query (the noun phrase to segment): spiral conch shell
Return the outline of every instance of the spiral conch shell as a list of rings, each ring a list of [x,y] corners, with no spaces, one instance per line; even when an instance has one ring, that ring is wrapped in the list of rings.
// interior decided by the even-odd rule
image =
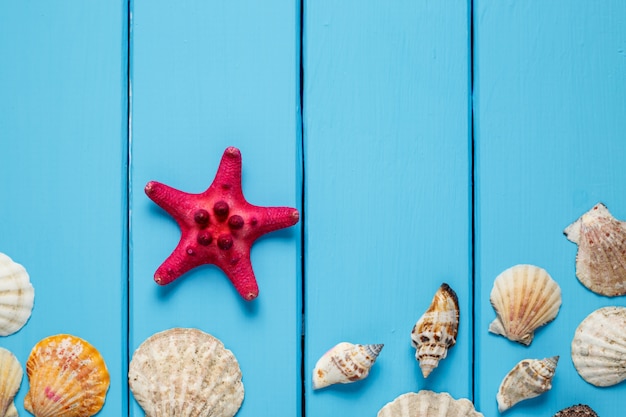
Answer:
[[[416,348],[416,358],[419,362],[424,378],[428,377],[432,370],[438,366],[439,361],[446,357],[448,349],[455,345],[459,321],[459,308],[457,294],[445,283],[440,286],[433,299],[430,306],[413,327],[411,334],[412,346]]]
[[[146,417],[233,417],[238,411],[244,399],[244,389],[239,364],[234,355],[219,339],[198,329],[190,328],[173,328],[152,335],[137,348],[129,365],[128,379],[130,388],[136,400],[145,412]]]
[[[489,331],[506,337],[511,340],[527,345],[531,343],[536,329],[555,319],[558,313],[561,303],[561,290],[559,286],[544,269],[533,265],[516,265],[502,272],[495,280],[490,296],[490,301],[496,312],[497,318],[489,325]]]
[[[592,291],[605,296],[617,296],[626,294],[626,222],[615,219],[602,203],[598,203],[594,207],[565,229],[564,233],[567,239],[577,244],[578,248],[576,259],[576,275],[580,282]]]
[[[579,375],[586,381],[596,386],[603,387],[615,385],[626,379],[626,307],[609,306],[598,309],[587,316],[577,327],[571,346],[572,361]]]
[[[406,393],[401,395],[391,402],[388,403],[379,410],[377,417],[483,417],[483,414],[475,410],[473,405],[467,398],[455,399],[447,393],[436,393],[432,391],[422,390],[417,393],[412,392]]]
[[[519,402],[523,400],[536,397],[546,392],[552,388],[552,380],[554,376],[559,356],[541,359],[525,359],[521,361],[506,375],[501,384],[497,396],[498,408],[500,412],[503,412]]]
[[[0,252],[0,336],[6,336],[14,333],[21,329],[30,318],[34,302],[34,290],[31,284],[29,275],[23,266],[13,261],[6,255]]]
[[[317,362],[313,371],[313,389],[318,389],[326,387],[330,385],[339,383],[344,384],[361,380],[367,377],[380,352],[383,348],[383,344],[369,344],[365,345],[342,342],[332,348],[321,357]]]
[[[0,348],[0,417],[17,417],[18,415],[14,402],[14,398],[20,386],[23,375],[22,367],[15,356],[11,352],[4,348]]]
[[[110,382],[110,377],[104,361],[99,352],[90,344],[84,340],[75,336],[67,334],[62,334],[44,338],[34,346],[26,363],[26,369],[30,384],[30,388],[25,397],[24,404],[25,409],[37,417],[88,417],[98,413],[104,404],[106,395]]]

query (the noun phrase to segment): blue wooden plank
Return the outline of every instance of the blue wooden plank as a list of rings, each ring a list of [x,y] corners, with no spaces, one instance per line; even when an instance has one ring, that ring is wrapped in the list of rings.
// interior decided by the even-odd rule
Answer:
[[[1,2],[0,8],[0,172],[0,250],[25,266],[35,289],[35,306],[30,320],[20,332],[1,339],[0,344],[14,352],[23,366],[36,342],[47,336],[60,333],[70,333],[86,339],[102,353],[111,375],[111,383],[101,417],[127,415],[126,374],[126,196],[126,1],[78,3],[71,1],[33,1],[29,2]],[[29,387],[25,376],[16,400],[20,415],[29,415],[23,409],[23,399]]]
[[[472,328],[471,309],[469,121],[469,10],[467,1],[405,1],[389,3],[370,1],[306,1],[305,6],[304,34],[305,220],[305,271],[306,341],[305,356],[306,414],[312,416],[335,415],[374,415],[383,405],[402,393],[424,389],[450,392],[455,398],[471,397]],[[461,321],[457,344],[427,380],[422,377],[411,343],[411,328],[425,311],[441,282],[447,282],[457,292],[461,307]],[[311,373],[318,358],[338,342],[386,344],[366,381],[312,391]]]
[[[626,150],[626,55],[626,3],[618,0],[598,4],[582,1],[522,2],[479,0],[475,2],[475,75],[477,182],[477,296],[477,401],[485,415],[497,415],[496,392],[503,376],[521,359],[561,355],[552,390],[542,397],[522,403],[506,412],[507,416],[552,415],[558,410],[576,403],[588,403],[602,416],[623,415],[618,399],[626,393],[624,384],[609,388],[595,388],[578,377],[571,360],[570,347],[575,329],[584,317],[600,306],[625,304],[624,297],[610,298],[595,295],[580,284],[575,277],[576,246],[563,236],[563,229],[599,201],[603,201],[617,218],[626,219],[626,171],[622,168]],[[531,346],[525,347],[487,333],[487,327],[495,315],[489,303],[489,294],[494,279],[503,269],[518,263],[532,263],[545,268],[560,285],[563,293],[563,304],[557,319],[538,332]]]
[[[199,328],[221,339],[240,361],[246,394],[239,416],[295,416],[300,410],[299,356],[300,334],[300,225],[273,233],[258,240],[252,248],[252,262],[260,289],[260,296],[250,303],[241,299],[222,271],[212,266],[197,268],[164,288],[154,283],[152,274],[178,243],[180,233],[176,223],[143,193],[146,182],[155,180],[187,192],[200,193],[211,184],[224,149],[232,145],[241,149],[243,161],[243,193],[250,203],[262,206],[298,206],[300,201],[299,166],[299,12],[297,4],[274,1],[255,4],[240,1],[175,3],[164,1],[135,1],[133,10],[132,83],[133,87],[131,204],[132,208],[131,319],[130,347],[132,351],[152,333],[176,326]],[[144,415],[133,399],[130,414]]]

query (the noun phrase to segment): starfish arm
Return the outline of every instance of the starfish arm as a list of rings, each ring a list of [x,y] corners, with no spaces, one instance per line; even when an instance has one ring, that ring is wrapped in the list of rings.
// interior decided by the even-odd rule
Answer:
[[[160,285],[167,285],[192,269],[209,262],[200,257],[194,256],[194,252],[188,247],[188,243],[183,239],[181,240],[175,249],[156,271],[154,275],[155,282]]]
[[[252,226],[250,230],[249,237],[253,240],[267,233],[295,225],[299,220],[299,213],[297,209],[288,207],[263,207],[253,206],[253,217],[251,221]]]
[[[145,188],[145,192],[147,196],[163,209],[175,218],[180,217],[176,215],[183,215],[188,211],[192,195],[193,194],[186,193],[156,181],[149,181]]]
[[[231,263],[227,265],[220,265],[220,267],[226,274],[241,297],[248,301],[255,299],[259,293],[257,282],[255,277],[250,259],[249,251],[244,254],[237,255],[232,259],[236,259],[235,264]]]
[[[213,182],[209,188],[203,194],[208,195],[212,194],[219,190],[224,193],[228,194],[236,199],[243,199],[243,194],[241,186],[242,172],[242,159],[240,150],[231,146],[225,150],[222,157],[216,174]]]

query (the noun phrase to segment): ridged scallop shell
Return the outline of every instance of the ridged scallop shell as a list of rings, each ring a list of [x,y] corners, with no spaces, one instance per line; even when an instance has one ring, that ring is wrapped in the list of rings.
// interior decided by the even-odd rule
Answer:
[[[37,417],[88,417],[94,415],[103,407],[110,382],[110,377],[105,362],[98,350],[86,341],[78,337],[67,334],[61,334],[44,338],[34,346],[26,363],[26,370],[30,386],[24,400],[24,408]]]
[[[136,400],[145,412],[146,417],[232,417],[237,413],[243,401],[244,393],[241,370],[233,353],[224,347],[223,342],[211,335],[194,328],[173,328],[152,335],[137,348],[130,363],[128,377],[130,388]]]
[[[586,317],[577,328],[571,346],[572,360],[577,371],[584,380],[596,386],[603,387],[614,385],[619,383],[626,379],[626,308],[610,306],[597,309]]]
[[[17,416],[17,410],[14,403],[14,398],[21,384],[21,381],[23,377],[23,370],[18,360],[11,352],[4,348],[0,348],[0,417],[8,417]]]
[[[483,417],[483,414],[475,410],[473,404],[467,399],[455,399],[447,393],[437,393],[426,390],[422,390],[417,393],[412,392],[406,393],[401,395],[391,402],[388,403],[379,410],[377,417]]]
[[[411,334],[412,345],[416,350],[416,358],[419,363],[424,378],[428,377],[432,370],[438,366],[439,362],[447,356],[448,349],[455,345],[459,322],[459,308],[457,294],[444,282],[435,294],[430,306],[413,327]]]
[[[576,259],[576,275],[581,283],[595,293],[607,296],[616,296],[626,294],[626,222],[620,221],[614,218],[602,203],[598,203],[594,207],[565,229],[564,233],[567,239],[577,244],[578,248]]]
[[[34,290],[27,272],[23,266],[15,262],[5,254],[0,253],[0,336],[6,336],[14,333],[21,329],[30,318],[34,302]]]
[[[364,345],[341,342],[333,347],[318,360],[313,371],[313,389],[319,389],[338,383],[345,384],[361,380],[367,377],[380,352],[383,348],[383,344],[370,344]]]
[[[559,286],[544,269],[533,265],[516,265],[502,272],[495,280],[490,296],[490,301],[496,312],[497,318],[489,325],[489,331],[506,337],[511,340],[527,345],[531,343],[536,329],[554,320],[558,313],[561,303],[561,290]]]
[[[581,404],[572,406],[562,410],[556,413],[553,417],[598,417],[597,413],[587,405]]]
[[[521,361],[506,375],[501,384],[498,390],[497,397],[498,408],[501,413],[521,401],[539,396],[552,388],[552,380],[554,376],[559,357],[554,355],[554,357],[542,359],[525,359]]]

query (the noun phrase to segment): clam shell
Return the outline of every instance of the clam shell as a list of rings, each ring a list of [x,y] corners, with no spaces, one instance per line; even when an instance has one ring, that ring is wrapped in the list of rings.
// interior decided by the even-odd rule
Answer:
[[[578,248],[576,259],[576,276],[582,284],[595,293],[607,296],[616,296],[626,294],[626,222],[620,221],[613,217],[602,203],[598,203],[594,207],[565,229],[564,233],[567,239],[577,244]]]
[[[78,337],[66,333],[45,338],[34,346],[26,363],[26,370],[30,386],[24,400],[24,408],[37,417],[88,417],[94,415],[102,408],[110,382],[110,377],[104,361],[100,353],[88,342]]]
[[[14,333],[21,329],[30,318],[34,302],[34,290],[30,282],[29,275],[23,266],[13,261],[6,255],[0,252],[0,336],[6,336]]]
[[[559,286],[544,269],[533,265],[516,265],[504,271],[495,279],[490,298],[491,303],[495,310],[497,315],[496,319],[489,325],[489,331],[506,337],[511,340],[527,345],[531,343],[536,329],[555,319],[558,313],[561,303],[561,290]]]
[[[556,413],[553,417],[598,417],[597,413],[587,405],[581,404],[572,406],[562,410]]]
[[[525,359],[519,362],[504,378],[499,388],[497,395],[498,408],[501,413],[521,401],[539,396],[552,388],[551,384],[555,373],[559,357],[554,355],[554,357],[542,359]]]
[[[131,391],[147,417],[205,417],[232,417],[237,413],[243,401],[244,393],[241,370],[235,357],[231,351],[225,348],[222,342],[210,334],[191,328],[173,328],[153,335],[147,339],[137,348],[129,365],[128,379]]]
[[[417,393],[412,392],[406,393],[401,395],[391,402],[388,403],[379,410],[377,417],[483,417],[483,414],[475,410],[473,404],[467,399],[454,399],[447,393],[437,393],[426,390],[422,390]]]
[[[321,357],[317,362],[313,371],[313,389],[318,389],[326,387],[330,385],[339,383],[344,384],[353,382],[364,379],[368,376],[370,370],[383,347],[383,344],[372,344],[364,345],[341,342],[332,348]]]
[[[17,411],[14,404],[14,398],[20,386],[23,375],[22,367],[16,357],[11,352],[4,348],[0,348],[0,417],[6,417],[17,416]]]
[[[439,361],[446,357],[448,349],[455,345],[459,321],[459,308],[457,294],[444,282],[435,294],[430,306],[413,327],[411,334],[412,346],[416,348],[416,358],[419,363],[424,378],[428,377],[432,370],[438,366]]]
[[[571,352],[572,360],[577,371],[584,380],[596,386],[603,387],[614,385],[626,379],[626,308],[610,306],[598,309],[587,316],[577,327],[571,346]]]

